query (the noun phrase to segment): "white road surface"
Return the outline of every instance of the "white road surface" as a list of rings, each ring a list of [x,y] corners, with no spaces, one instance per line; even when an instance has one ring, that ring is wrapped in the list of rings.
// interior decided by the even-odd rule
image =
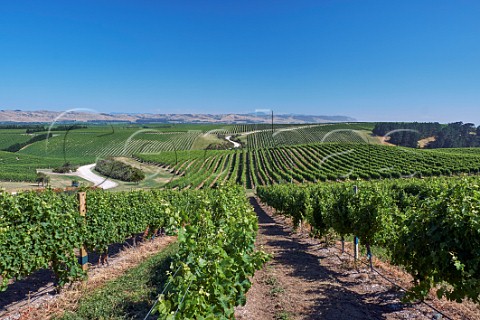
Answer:
[[[47,174],[54,175],[60,175],[77,176],[94,183],[95,186],[104,189],[110,189],[118,186],[118,183],[112,181],[107,178],[100,176],[93,172],[92,170],[95,166],[95,162],[94,164],[85,165],[78,168],[76,172],[63,174],[61,173],[54,173],[50,171],[38,169],[37,172],[43,172]]]
[[[234,145],[234,148],[238,148],[241,147],[241,144],[237,142],[233,141],[229,138],[231,138],[231,136],[226,136],[225,139],[230,142]]]
[[[74,174],[84,179],[94,183],[95,186],[100,187],[103,189],[110,189],[115,187],[119,185],[116,182],[112,181],[107,178],[98,175],[91,170],[95,167],[95,164],[88,164],[90,165],[80,166]]]

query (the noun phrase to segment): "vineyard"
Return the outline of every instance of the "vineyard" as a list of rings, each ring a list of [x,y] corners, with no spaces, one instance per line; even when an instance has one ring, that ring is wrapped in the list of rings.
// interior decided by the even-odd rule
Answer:
[[[39,156],[34,156],[16,153],[0,151],[0,165],[2,169],[0,172],[0,181],[20,181],[35,182],[36,178],[36,168],[54,168],[63,165],[64,160],[59,158],[51,158]],[[72,161],[73,164],[79,164],[83,162],[82,159],[77,158]]]
[[[111,156],[130,156],[135,153],[159,153],[163,151],[184,150],[189,150],[206,130],[212,130],[213,126],[209,125],[159,125],[146,128],[139,126],[134,127],[114,125],[110,126],[95,126],[67,131],[62,131],[58,127],[49,139],[28,144],[19,151],[8,153],[0,151],[0,162],[5,169],[0,174],[0,181],[35,181],[36,169],[41,169],[57,167],[67,162],[80,165],[92,163],[99,159],[104,159]],[[6,149],[18,143],[25,143],[31,139],[32,135],[25,134],[25,129],[3,129],[0,133],[0,149]],[[34,135],[40,135],[48,133],[39,131]]]
[[[480,155],[480,148],[439,148],[437,149],[433,149],[429,150],[430,152],[437,153],[455,154],[460,155],[466,154],[475,155]]]
[[[297,225],[304,221],[312,225],[314,234],[321,236],[332,230],[343,238],[357,236],[361,244],[366,246],[368,254],[371,255],[370,246],[375,244],[386,249],[392,263],[403,267],[414,277],[415,284],[409,293],[409,298],[424,298],[434,287],[438,296],[458,301],[467,298],[480,302],[480,226],[479,205],[480,197],[479,178],[432,178],[425,180],[418,180],[344,183],[340,184],[280,185],[258,188],[258,194],[262,201],[273,207],[279,212],[292,218],[293,222]]]
[[[14,1],[0,0],[0,320],[480,320],[480,0],[410,1],[299,0],[255,1],[228,0]]]
[[[460,154],[395,147],[354,143],[323,143],[317,144],[248,150],[249,149],[226,151],[195,151],[171,153],[164,153],[157,155],[140,154],[136,157],[142,161],[170,167],[179,176],[166,186],[173,188],[194,188],[209,187],[216,183],[233,182],[243,185],[250,189],[256,186],[287,182],[310,182],[363,179],[364,180],[409,177],[448,176],[459,174],[477,174],[480,170],[480,159],[475,153]]]
[[[32,137],[28,135],[27,135],[23,129],[0,129],[0,150],[3,150],[14,144],[19,143],[23,143],[27,141]]]
[[[74,130],[70,132],[59,134],[49,139],[40,143],[36,143],[24,149],[20,153],[39,156],[62,158],[69,160],[80,157],[84,158],[88,162],[94,162],[96,158],[100,157],[115,156],[129,156],[135,153],[141,152],[150,153],[157,153],[163,151],[184,150],[188,150],[201,132],[194,131],[190,132],[162,132],[155,129],[132,129],[112,128],[109,132],[105,130],[101,131],[94,131],[93,129],[83,130]]]
[[[165,191],[141,191],[122,193],[109,193],[98,191],[87,191],[87,211],[85,219],[78,214],[78,203],[74,195],[60,194],[48,191],[42,193],[28,192],[13,196],[6,193],[0,193],[0,252],[1,288],[5,289],[11,279],[19,279],[41,268],[52,268],[62,285],[86,277],[78,262],[74,250],[84,245],[88,251],[105,252],[110,244],[120,242],[142,232],[145,237],[156,234],[160,229],[165,229],[167,233],[178,233],[179,251],[172,265],[169,289],[161,296],[156,308],[162,320],[174,314],[181,319],[201,315],[205,317],[230,318],[234,306],[245,303],[245,294],[250,285],[249,277],[265,262],[268,256],[253,249],[257,227],[255,215],[246,200],[245,194],[238,188],[223,188],[218,190],[177,192]],[[198,292],[205,293],[199,297]]]
[[[392,264],[399,266],[411,274],[415,282],[407,297],[423,299],[432,289],[440,297],[460,301],[467,298],[479,303],[480,273],[480,225],[478,204],[480,200],[480,152],[475,148],[461,148],[426,150],[382,145],[379,139],[371,135],[372,125],[362,123],[287,125],[249,124],[217,126],[211,125],[92,126],[63,131],[55,130],[47,141],[28,142],[32,138],[18,128],[1,135],[0,144],[6,148],[16,143],[28,143],[18,152],[0,151],[0,181],[36,181],[36,169],[62,166],[65,162],[80,165],[111,157],[123,157],[140,169],[151,168],[148,176],[154,177],[161,171],[168,174],[159,188],[122,192],[86,191],[86,217],[79,216],[79,202],[75,194],[44,192],[22,192],[16,196],[0,191],[0,279],[2,288],[41,269],[53,269],[60,286],[85,278],[86,273],[78,262],[80,247],[104,257],[109,246],[142,235],[145,240],[164,232],[178,236],[179,249],[170,267],[166,288],[152,308],[160,319],[216,318],[232,319],[235,306],[245,304],[251,277],[270,257],[254,247],[258,225],[256,216],[246,199],[245,189],[253,189],[262,201],[298,225],[309,224],[315,237],[336,234],[343,239],[357,237],[372,257],[372,247],[383,249]],[[155,183],[138,186],[152,188]],[[229,137],[241,144],[234,146]],[[47,133],[39,130],[35,135]],[[219,145],[225,150],[216,150]]]
[[[275,134],[272,139],[271,126],[262,124],[251,124],[249,125],[228,125],[224,126],[200,125],[180,125],[141,127],[119,126],[95,126],[68,131],[52,131],[53,135],[47,142],[34,143],[26,147],[21,153],[40,156],[70,158],[81,156],[90,159],[109,156],[129,156],[135,153],[156,153],[164,151],[183,150],[190,150],[197,139],[201,138],[201,135],[244,135],[246,145],[250,148],[261,148],[282,145],[313,143],[322,141],[329,142],[366,142],[364,131],[370,127],[366,124],[312,125],[308,126],[288,125],[274,125]],[[30,138],[28,135],[22,134],[20,129],[2,130],[2,138],[1,143],[8,147],[14,141],[24,142]]]
[[[272,126],[267,124],[220,125],[198,125],[186,124],[131,126],[120,125],[102,126],[87,126],[69,130],[60,126],[51,131],[52,136],[46,140],[29,142],[33,137],[46,135],[49,131],[37,131],[32,135],[26,135],[24,129],[5,129],[0,132],[0,146],[6,149],[18,144],[23,144],[19,151],[6,155],[5,159],[11,159],[11,155],[15,154],[15,158],[25,158],[32,157],[31,166],[27,167],[20,164],[16,166],[12,163],[12,170],[3,171],[0,180],[9,181],[34,181],[36,173],[34,169],[41,169],[55,167],[67,162],[80,165],[89,164],[110,157],[130,157],[135,154],[143,154],[167,157],[169,152],[183,152],[198,149],[207,149],[210,144],[227,146],[225,136],[232,136],[242,144],[243,148],[251,151],[274,147],[335,141],[340,142],[361,144],[379,142],[367,134],[372,125],[363,123],[351,124],[294,125],[274,125],[272,134]],[[218,178],[220,180],[241,181],[228,174],[228,179],[223,175]],[[232,155],[224,161],[227,168],[237,156]],[[39,162],[38,157],[45,158]],[[234,160],[239,163],[240,159]]]
[[[369,137],[368,133],[371,129],[368,124],[357,123],[353,124],[346,123],[344,124],[330,124],[318,125],[296,126],[290,126],[274,127],[273,133],[271,128],[253,130],[245,134],[246,139],[245,144],[248,149],[257,149],[300,144],[307,144],[323,142],[364,143],[378,143],[378,140]]]

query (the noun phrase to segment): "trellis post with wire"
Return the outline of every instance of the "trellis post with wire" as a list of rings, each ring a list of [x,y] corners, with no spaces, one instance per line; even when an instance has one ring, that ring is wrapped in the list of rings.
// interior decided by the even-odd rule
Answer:
[[[79,212],[80,216],[84,217],[84,221],[85,223],[86,209],[86,192],[79,192],[77,196],[78,197],[79,207]],[[83,271],[87,270],[88,266],[88,254],[84,244],[80,248],[80,254],[79,263],[81,264]]]

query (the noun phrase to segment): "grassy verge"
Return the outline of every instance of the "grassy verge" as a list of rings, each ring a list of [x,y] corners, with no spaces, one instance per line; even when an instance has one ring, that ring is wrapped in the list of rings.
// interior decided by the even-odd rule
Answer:
[[[166,170],[150,164],[141,163],[131,158],[123,157],[115,157],[115,160],[117,160],[137,168],[141,170],[146,174],[146,178],[138,183],[134,182],[126,182],[118,180],[113,180],[118,183],[118,187],[114,188],[112,191],[129,191],[133,189],[142,189],[157,188],[162,187],[172,179],[173,174]]]
[[[227,141],[225,140],[219,139],[216,134],[203,134],[197,137],[195,141],[191,148],[193,150],[203,150],[207,148],[210,144],[219,144],[224,143]]]
[[[78,319],[143,319],[147,314],[165,284],[166,276],[166,272],[169,268],[172,259],[178,249],[178,244],[174,243],[167,247],[159,253],[151,257],[136,267],[130,270],[122,276],[108,283],[104,286],[95,290],[90,294],[82,298],[79,303],[78,308],[75,312],[67,312],[61,319],[67,320]],[[151,317],[151,319],[156,319],[156,317]]]
[[[63,188],[70,187],[73,179],[79,181],[81,186],[91,186],[94,184],[77,176],[59,175],[49,175],[50,181],[49,186],[53,188]],[[43,189],[43,187],[39,187],[37,183],[31,182],[16,182],[0,181],[0,189],[4,188],[5,190],[10,192],[15,191],[19,191],[39,189]]]

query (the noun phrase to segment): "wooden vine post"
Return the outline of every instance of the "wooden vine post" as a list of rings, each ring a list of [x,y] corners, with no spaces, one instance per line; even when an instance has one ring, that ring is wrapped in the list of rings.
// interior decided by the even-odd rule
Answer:
[[[86,192],[79,192],[78,195],[79,206],[79,210],[80,216],[85,217],[86,215]],[[84,245],[82,245],[80,249],[80,254],[79,263],[81,264],[82,268],[82,269],[86,271],[88,267],[88,254],[86,250]]]

